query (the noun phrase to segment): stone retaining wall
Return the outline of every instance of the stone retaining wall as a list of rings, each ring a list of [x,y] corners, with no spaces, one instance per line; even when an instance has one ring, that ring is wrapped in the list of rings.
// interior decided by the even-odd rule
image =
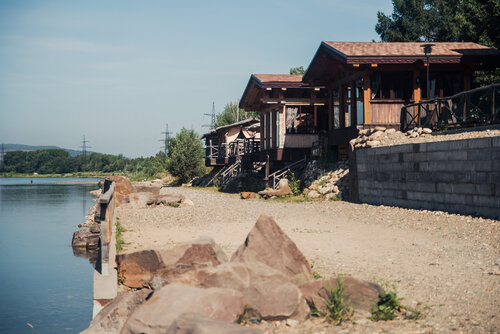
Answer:
[[[500,218],[500,137],[495,137],[410,144],[360,149],[350,152],[351,200],[374,204],[391,205],[412,208],[420,208],[485,216],[485,217]]]

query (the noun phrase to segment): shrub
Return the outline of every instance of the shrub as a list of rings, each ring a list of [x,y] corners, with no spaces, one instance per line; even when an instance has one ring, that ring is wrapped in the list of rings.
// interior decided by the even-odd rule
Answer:
[[[203,148],[201,142],[198,138],[197,134],[192,130],[189,130],[182,128],[181,132],[174,138],[169,141],[169,152],[167,164],[167,168],[172,175],[178,178],[179,182],[184,183],[196,177],[204,174],[203,155]]]
[[[327,322],[332,323],[339,326],[343,322],[351,319],[353,311],[349,306],[344,303],[343,295],[345,288],[341,279],[337,277],[337,286],[334,288],[326,288],[326,297],[322,297],[325,303],[325,311],[320,310],[313,305],[311,315],[315,317],[324,317]]]

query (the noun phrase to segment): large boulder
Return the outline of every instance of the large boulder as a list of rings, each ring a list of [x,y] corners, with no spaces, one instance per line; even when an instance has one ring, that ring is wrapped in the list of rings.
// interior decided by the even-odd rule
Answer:
[[[243,299],[243,295],[238,291],[232,289],[216,288],[203,289],[181,284],[175,283],[167,285],[160,289],[154,292],[152,296],[145,302],[136,308],[123,327],[122,333],[165,333],[180,316],[185,313],[193,313],[216,319],[231,322],[236,322],[242,313],[244,304]]]
[[[307,282],[313,279],[311,268],[307,260],[297,247],[295,243],[285,234],[274,220],[270,217],[265,215],[261,215],[252,229],[249,233],[243,245],[238,248],[231,258],[231,262],[261,262],[281,272],[291,279],[296,284]]]
[[[119,206],[124,200],[126,195],[128,195],[135,191],[130,181],[127,177],[121,176],[108,176],[107,178],[115,183],[114,193],[114,197],[117,202],[117,206]]]
[[[222,334],[258,334],[263,332],[258,329],[251,328],[240,326],[240,325],[224,321],[213,319],[198,314],[190,313],[185,313],[176,319],[166,332],[166,334],[215,334],[213,333]]]
[[[92,228],[85,228],[87,229],[78,230],[74,232],[72,240],[72,248],[93,249],[97,249],[99,245],[100,235],[100,229]]]
[[[247,262],[243,263],[235,262],[225,263],[213,268],[205,268],[190,272],[177,278],[175,281],[205,288],[215,287],[235,289],[243,294],[245,305],[245,315],[251,317],[260,317],[267,320],[274,320],[291,318],[298,320],[304,320],[308,315],[310,310],[299,288],[294,284],[283,273],[260,262]]]
[[[197,240],[190,243],[185,243],[166,250],[145,250],[136,252],[116,255],[116,260],[118,268],[118,274],[124,285],[134,288],[140,288],[149,287],[152,279],[156,276],[162,277],[166,283],[170,279],[191,270],[209,266],[215,266],[221,263],[227,262],[227,257],[222,250],[211,238],[206,237],[202,237]]]
[[[91,322],[89,328],[83,332],[84,334],[103,333],[119,333],[129,316],[135,309],[138,306],[144,302],[151,291],[144,288],[143,290],[122,292],[101,310]]]
[[[307,301],[310,307],[315,307],[325,312],[325,299],[327,296],[327,291],[337,289],[339,279],[344,289],[343,294],[344,302],[354,310],[357,317],[369,317],[373,309],[376,308],[379,297],[379,292],[383,292],[383,290],[378,284],[361,280],[351,277],[334,277],[327,280],[316,280],[300,285],[300,289]]]

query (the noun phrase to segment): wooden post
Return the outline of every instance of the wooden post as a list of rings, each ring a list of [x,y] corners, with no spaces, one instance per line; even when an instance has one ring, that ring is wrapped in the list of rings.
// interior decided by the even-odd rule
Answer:
[[[260,139],[259,137],[260,145],[260,149],[263,150],[264,148],[264,118],[266,117],[266,113],[265,112],[261,112],[260,115]]]
[[[371,124],[371,106],[370,102],[371,98],[371,88],[370,75],[366,75],[363,79],[363,100],[364,124]]]
[[[330,131],[333,129],[334,109],[334,103],[333,90],[330,86],[329,91],[329,96],[328,115],[328,131]]]
[[[270,112],[268,111],[267,110],[266,115],[266,149],[269,149],[270,147]]]
[[[339,88],[339,127],[342,128],[346,127],[346,115],[345,111],[346,107],[346,96],[345,87],[341,85]]]
[[[351,122],[350,126],[357,126],[357,92],[356,81],[352,81],[351,84]]]
[[[317,107],[318,106],[314,105],[314,126],[316,129],[317,125]]]

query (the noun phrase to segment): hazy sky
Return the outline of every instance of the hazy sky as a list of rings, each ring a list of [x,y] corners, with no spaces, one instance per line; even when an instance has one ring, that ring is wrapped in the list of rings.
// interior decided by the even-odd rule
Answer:
[[[125,155],[131,157],[152,155],[159,151],[161,135],[167,122],[174,133],[185,127],[202,133],[211,119],[203,113],[211,113],[213,100],[218,113],[224,105],[241,97],[251,73],[288,73],[290,67],[303,65],[307,67],[322,40],[337,41],[371,41],[380,39],[374,30],[377,11],[392,13],[391,0],[348,0],[188,1],[40,1],[0,0],[0,143],[13,143],[33,145],[53,145],[77,149],[85,134],[93,151]]]

